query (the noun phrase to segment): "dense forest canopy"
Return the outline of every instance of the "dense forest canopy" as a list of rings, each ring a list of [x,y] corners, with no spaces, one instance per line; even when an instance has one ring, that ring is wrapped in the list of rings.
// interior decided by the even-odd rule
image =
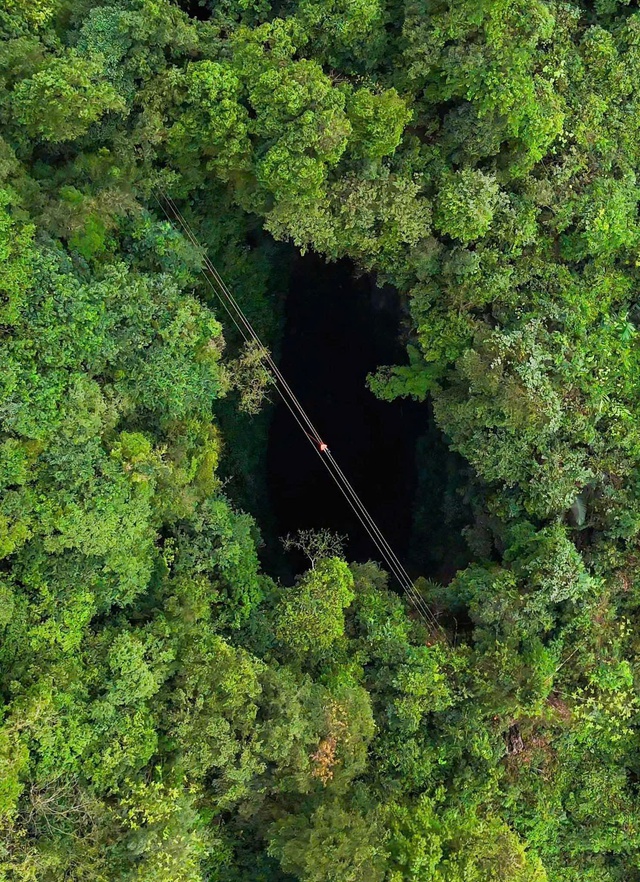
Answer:
[[[9,882],[627,882],[640,879],[640,645],[638,640],[640,557],[640,220],[640,14],[631,0],[183,0],[5,0],[0,11],[0,484],[0,881]],[[379,398],[409,397],[430,407],[451,451],[466,464],[449,499],[465,510],[470,561],[448,584],[417,580],[442,628],[428,630],[376,562],[348,563],[334,544],[289,586],[261,570],[259,528],[220,476],[221,457],[246,476],[265,466],[257,448],[266,430],[259,362],[238,340],[201,276],[202,253],[165,220],[157,195],[173,198],[265,340],[277,349],[290,244],[333,260],[342,257],[399,291],[409,315],[407,363],[381,366],[368,383]],[[416,513],[429,506],[429,481],[420,480]]]

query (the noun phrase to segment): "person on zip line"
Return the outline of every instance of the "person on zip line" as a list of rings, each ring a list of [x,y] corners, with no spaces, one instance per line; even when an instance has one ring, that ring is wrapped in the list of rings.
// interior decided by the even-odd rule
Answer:
[[[320,439],[311,435],[305,431],[305,433],[309,439],[313,441],[317,445],[320,452],[324,453],[329,451],[328,445]]]

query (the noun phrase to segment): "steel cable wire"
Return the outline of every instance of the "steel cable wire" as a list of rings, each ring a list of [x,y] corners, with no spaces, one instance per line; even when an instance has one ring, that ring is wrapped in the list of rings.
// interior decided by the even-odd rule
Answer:
[[[330,452],[325,457],[316,444],[321,444],[321,437],[248,319],[201,246],[187,221],[173,201],[159,186],[159,193],[170,207],[174,217],[191,243],[202,255],[205,266],[217,284],[218,289],[202,269],[203,276],[225,309],[242,338],[248,343],[250,339],[258,345],[261,356],[268,364],[276,380],[275,386],[285,404],[323,463],[395,577],[426,624],[445,633],[443,629],[413,584],[404,567]],[[173,221],[161,200],[155,197],[168,220]],[[303,421],[311,431],[314,438],[309,436],[304,427]],[[230,303],[237,316],[231,312]],[[239,319],[245,330],[240,327]]]

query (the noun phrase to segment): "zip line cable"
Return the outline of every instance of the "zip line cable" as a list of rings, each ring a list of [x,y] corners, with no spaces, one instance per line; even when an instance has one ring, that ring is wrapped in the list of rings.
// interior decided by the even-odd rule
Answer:
[[[421,596],[417,591],[406,571],[333,457],[332,462],[336,475],[322,456],[321,457],[331,475],[391,570],[422,617],[428,619],[433,627],[443,630]],[[299,402],[260,339],[208,257],[203,251],[188,223],[173,201],[166,193],[161,193],[171,207],[175,217],[193,245],[202,253],[207,267],[222,289],[224,294],[232,304],[238,316],[258,346],[292,400],[300,415],[314,434],[316,442],[331,456],[328,450],[321,440],[318,432]],[[209,285],[220,300],[242,337],[248,342],[246,335],[239,326],[236,319],[207,276],[203,273]],[[313,440],[304,429],[282,391],[275,386],[298,424],[313,445]],[[167,218],[172,220],[162,203],[158,200]],[[314,445],[317,454],[321,454]],[[347,494],[343,485],[347,487]]]
[[[334,459],[332,458],[334,469],[330,468],[327,460],[315,446],[314,441],[304,429],[282,391],[276,386],[277,390],[298,424],[308,437],[317,453],[323,459],[324,464],[386,562],[423,619],[428,620],[432,627],[443,630],[421,596],[417,591],[406,571]],[[163,197],[171,207],[175,217],[193,245],[202,253],[207,268],[219,284],[224,294],[232,304],[238,316],[270,365],[286,391],[290,396],[301,417],[312,431],[316,442],[330,454],[314,426],[248,320],[237,303],[234,297],[201,247],[189,225],[171,198],[162,192]],[[219,291],[213,285],[209,277],[203,272],[204,277],[222,304],[245,341],[249,342]],[[158,201],[167,217],[171,222],[170,216],[160,201]],[[346,493],[343,484],[348,488]]]
[[[327,449],[335,471],[339,473],[339,479],[347,488],[352,499],[346,497],[351,507],[355,503],[373,531],[386,548],[388,554],[395,562],[394,573],[417,607],[420,606],[435,627],[439,626],[421,595],[417,591],[406,571],[381,532],[358,497],[355,491],[335,460]],[[206,254],[203,254],[207,267],[217,281],[255,341],[257,342],[274,373],[292,400],[300,415],[312,432],[317,444],[322,444],[320,435],[293,392],[247,318],[243,314],[232,293],[228,288]],[[165,199],[171,207],[182,228],[194,246],[203,251],[188,223],[168,194],[162,193]],[[374,540],[374,545],[379,543]],[[238,326],[234,319],[234,325]],[[399,571],[400,577],[395,571]],[[219,293],[214,291],[220,297]]]
[[[423,618],[437,630],[441,627],[417,590],[400,561],[335,460],[327,449],[327,453],[336,474],[332,474],[334,480],[378,549],[405,592]],[[322,444],[320,435],[293,392],[249,321],[243,313],[237,302],[206,254],[203,254],[205,264],[233,306],[238,316],[262,351],[273,371],[292,400],[300,416],[312,431],[317,444]],[[175,216],[192,243],[198,250],[203,251],[190,226],[171,198],[163,193],[164,198],[170,205]],[[311,436],[304,429],[282,391],[276,386],[283,400],[301,428],[311,441]],[[220,294],[213,286],[210,279],[205,275],[207,281],[223,304],[240,332],[239,324],[231,314],[226,303],[220,298]],[[330,474],[332,470],[324,459],[325,466]],[[246,335],[242,332],[243,339],[247,340]]]
[[[201,246],[187,221],[171,198],[158,186],[159,193],[171,209],[173,216],[190,242],[202,255],[204,263],[210,275],[201,270],[203,276],[222,305],[245,342],[253,341],[257,345],[263,360],[267,362],[276,381],[275,386],[283,401],[347,501],[395,577],[425,623],[444,633],[443,629],[417,590],[405,569],[331,453],[323,442],[318,432],[255,330]],[[174,222],[161,199],[156,196],[157,201],[170,223]],[[303,423],[310,429],[311,435],[306,430]],[[217,287],[213,283],[210,276],[215,280]],[[231,311],[230,303],[236,315]]]
[[[333,458],[331,469],[326,458],[322,457],[325,466],[375,545],[381,553],[390,570],[394,575],[424,621],[437,630],[444,632],[423,598],[416,589],[406,571],[344,474]],[[204,255],[206,265],[223,290],[224,295],[231,301],[238,316],[273,368],[282,385],[290,396],[301,417],[313,431],[314,437],[305,431],[282,390],[275,386],[295,420],[313,445],[314,439],[321,449],[313,448],[318,456],[322,450],[330,454],[327,447],[321,440],[318,432],[270,356],[260,339],[208,257]],[[202,252],[200,245],[188,224],[173,201],[164,195],[184,231],[194,246]],[[235,316],[230,311],[226,302],[212,284],[211,279],[203,273],[207,282],[223,305],[242,337],[248,342],[246,335],[239,326]],[[165,214],[170,218],[165,209]]]
[[[261,350],[262,355],[269,365],[273,373],[287,392],[297,408],[303,420],[311,431],[317,442],[321,442],[320,435],[300,404],[278,367],[267,348],[263,345],[258,335],[236,301],[234,296],[200,245],[188,223],[171,198],[164,192],[160,191],[164,199],[170,206],[176,218],[193,245],[203,254],[203,258],[208,269],[222,290],[225,296],[231,303],[240,319]]]

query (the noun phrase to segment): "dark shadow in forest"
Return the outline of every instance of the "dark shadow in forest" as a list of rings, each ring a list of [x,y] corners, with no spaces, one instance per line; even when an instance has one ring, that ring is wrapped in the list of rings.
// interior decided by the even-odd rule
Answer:
[[[416,446],[420,436],[435,438],[428,406],[408,400],[385,402],[376,399],[366,386],[366,375],[382,364],[405,363],[407,354],[399,339],[400,305],[398,294],[392,288],[378,289],[369,277],[355,278],[351,262],[344,260],[330,265],[315,254],[297,258],[291,276],[280,365],[281,369],[320,433],[398,556],[406,563],[410,557],[414,500],[417,485]],[[327,528],[350,537],[345,553],[350,560],[381,559],[377,549],[282,402],[277,403],[270,432],[267,459],[269,493],[277,532],[281,536],[301,528]],[[266,560],[278,556],[272,540],[267,542]],[[438,488],[441,497],[432,500],[434,513],[442,510],[442,487]],[[426,573],[423,560],[414,574],[436,575],[437,566]],[[439,439],[437,456],[447,452]],[[303,560],[293,562],[296,568],[303,567]]]

